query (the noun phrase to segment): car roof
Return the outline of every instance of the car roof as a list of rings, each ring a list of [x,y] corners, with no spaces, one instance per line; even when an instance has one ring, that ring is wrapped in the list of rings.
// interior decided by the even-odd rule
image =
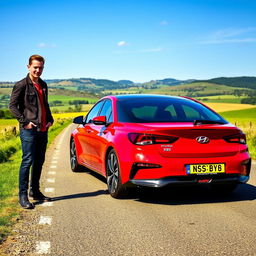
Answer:
[[[105,98],[115,98],[117,100],[135,99],[139,99],[137,100],[144,98],[142,99],[149,98],[156,98],[154,99],[160,98],[158,99],[163,98],[176,99],[180,99],[187,100],[185,99],[191,100],[193,100],[192,99],[184,97],[177,96],[165,95],[147,94],[131,94],[127,95],[112,95],[104,97]]]

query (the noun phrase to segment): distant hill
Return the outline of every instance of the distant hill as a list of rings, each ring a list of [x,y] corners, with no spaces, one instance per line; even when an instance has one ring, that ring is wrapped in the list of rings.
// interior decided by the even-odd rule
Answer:
[[[129,80],[120,80],[119,79],[118,84],[126,85],[130,85],[133,86],[134,84],[134,82]]]
[[[171,78],[165,78],[167,79],[157,80],[151,80],[150,82],[146,82],[139,85],[141,85],[145,87],[150,86],[156,86],[163,85],[174,86],[183,84],[187,84],[192,82],[196,80],[189,79],[191,80],[179,80]]]
[[[69,79],[59,79],[45,80],[48,84],[50,86],[82,86],[90,88],[96,87],[95,88],[99,87],[103,87],[107,89],[115,89],[133,86],[135,84],[131,81],[129,80],[111,81],[113,80],[103,79],[83,78],[73,78]]]
[[[200,97],[212,96],[223,95],[235,95],[235,91],[240,92],[240,96],[246,92],[248,91],[252,91],[252,89],[246,88],[241,88],[233,87],[221,84],[212,83],[206,82],[194,82],[192,83],[183,84],[168,86],[170,85],[160,85],[162,86],[150,85],[152,86],[147,85],[147,87],[143,86],[144,91],[143,89],[142,93],[159,94],[175,95],[179,96]]]
[[[244,76],[240,77],[222,77],[206,80],[197,80],[193,82],[205,82],[219,84],[235,87],[243,88],[256,89],[256,77],[253,77]]]
[[[112,90],[127,90],[127,92],[132,89],[134,91],[138,90],[142,92],[145,90],[150,93],[150,90],[163,91],[168,91],[172,86],[177,91],[184,90],[184,86],[188,85],[187,91],[198,91],[198,85],[200,88],[199,92],[205,85],[204,84],[222,85],[230,87],[233,92],[234,88],[241,89],[249,89],[256,90],[256,77],[250,77],[244,76],[242,77],[223,77],[215,78],[207,80],[196,80],[192,79],[186,80],[179,80],[172,78],[167,78],[160,80],[152,80],[148,82],[142,83],[135,83],[130,80],[124,80],[114,81],[106,79],[82,78],[58,79],[50,79],[44,80],[47,82],[50,89],[55,89],[70,90],[90,93],[100,95],[105,91],[109,92]],[[14,83],[10,82],[0,82],[0,88],[12,88]],[[206,92],[210,89],[206,86]],[[212,88],[210,93],[213,93]]]

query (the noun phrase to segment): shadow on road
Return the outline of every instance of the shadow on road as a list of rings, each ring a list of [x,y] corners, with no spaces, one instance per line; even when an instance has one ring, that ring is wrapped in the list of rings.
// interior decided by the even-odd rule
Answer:
[[[132,191],[128,197],[124,198],[126,200],[132,200],[151,204],[174,205],[200,204],[213,203],[219,203],[230,202],[247,201],[256,200],[256,187],[248,184],[242,184],[232,193],[227,195],[216,194],[206,186],[184,187],[183,188],[179,187],[175,188],[169,187],[159,189],[155,188],[138,188]],[[88,197],[95,197],[100,195],[104,195],[108,194],[108,190],[99,190],[94,192],[82,193],[66,195],[61,196],[52,198],[52,201],[56,201],[74,199]]]
[[[221,194],[217,193],[210,189],[206,186],[184,187],[170,188],[170,187],[159,189],[141,189],[136,193],[137,197],[132,199],[137,201],[154,204],[178,205],[193,204],[216,203],[245,201],[256,200],[256,187],[252,185],[248,184],[240,184],[234,192],[229,194]]]
[[[200,186],[168,187],[160,188],[137,188],[131,189],[129,195],[122,199],[127,200],[131,200],[154,204],[177,205],[195,204],[218,203],[229,202],[250,201],[256,199],[256,186],[248,184],[239,184],[237,188],[232,193],[228,194],[223,194],[217,193],[210,189],[208,185],[202,185]],[[108,190],[99,190],[99,191],[62,196],[53,198],[53,201],[63,200],[76,198],[97,196],[99,195],[108,194]],[[88,169],[84,168],[80,171],[88,173],[104,183],[106,183],[106,179],[102,176]]]
[[[108,190],[97,190],[99,191],[84,193],[73,194],[56,197],[53,197],[51,201],[56,201],[72,199],[88,197],[92,197],[101,195],[109,193],[106,191]]]

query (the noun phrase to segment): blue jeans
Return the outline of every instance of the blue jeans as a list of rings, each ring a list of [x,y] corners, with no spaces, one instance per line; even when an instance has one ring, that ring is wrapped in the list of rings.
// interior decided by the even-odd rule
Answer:
[[[45,159],[45,155],[48,138],[48,132],[43,132],[37,131],[33,129],[20,129],[20,136],[22,147],[22,159],[20,167],[19,176],[19,195],[23,194],[27,194],[28,189],[29,179],[30,167],[31,169],[30,188],[34,191],[39,191],[40,186],[39,182],[41,175],[42,167]]]

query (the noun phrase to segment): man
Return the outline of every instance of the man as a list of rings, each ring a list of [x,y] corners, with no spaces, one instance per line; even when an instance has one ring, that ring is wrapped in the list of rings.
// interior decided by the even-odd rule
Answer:
[[[15,118],[19,121],[20,131],[20,136],[23,154],[19,172],[19,202],[22,207],[26,209],[33,209],[34,205],[28,200],[28,189],[30,169],[31,167],[30,187],[29,196],[35,200],[50,201],[50,198],[43,195],[40,190],[40,185],[39,183],[43,164],[45,159],[45,155],[48,138],[48,129],[53,123],[53,119],[48,102],[48,92],[47,85],[40,77],[43,71],[45,61],[43,57],[39,55],[32,55],[29,59],[29,64],[27,65],[29,72],[27,77],[18,82],[14,85],[10,100],[9,108]]]

